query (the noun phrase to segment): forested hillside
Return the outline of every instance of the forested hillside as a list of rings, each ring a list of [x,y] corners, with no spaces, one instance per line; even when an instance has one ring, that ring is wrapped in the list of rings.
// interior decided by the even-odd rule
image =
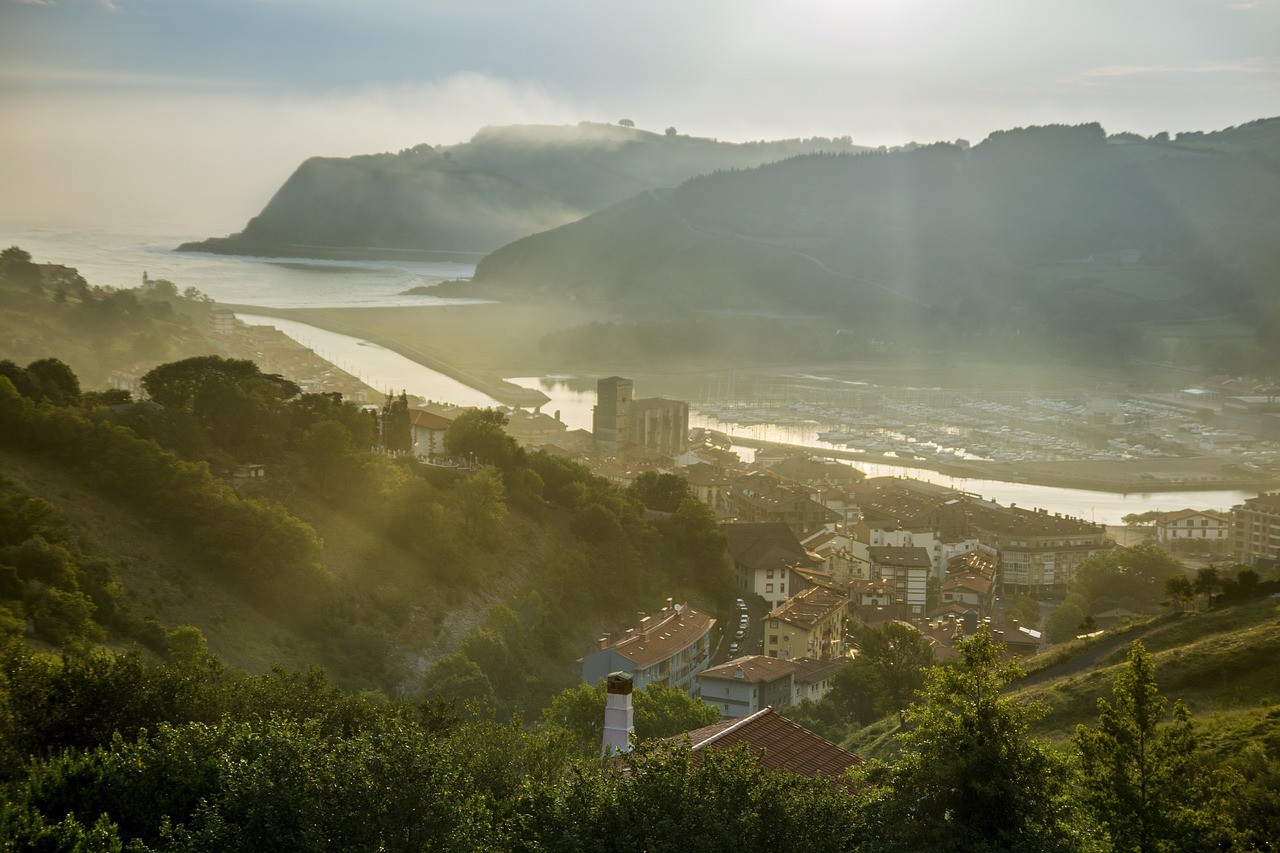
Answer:
[[[630,622],[636,608],[674,595],[712,613],[731,609],[734,594],[722,533],[679,477],[651,475],[624,491],[565,459],[519,449],[493,409],[460,414],[444,437],[448,451],[477,465],[441,470],[407,458],[407,399],[388,398],[379,420],[335,394],[311,394],[250,362],[205,354],[157,365],[142,377],[145,403],[121,391],[88,391],[64,361],[53,355],[0,368],[0,770],[0,848],[70,850],[843,850],[1269,850],[1277,829],[1280,752],[1271,700],[1276,683],[1276,605],[1257,574],[1206,578],[1209,613],[1174,617],[1122,636],[1097,660],[1071,667],[1071,651],[1037,664],[1041,681],[1021,691],[1022,673],[985,629],[959,642],[957,661],[938,668],[905,626],[860,635],[863,654],[822,705],[796,708],[796,718],[841,739],[864,716],[884,748],[846,780],[766,772],[746,748],[693,760],[681,746],[657,741],[709,724],[715,709],[659,684],[635,693],[636,751],[614,762],[598,759],[605,698],[599,685],[580,684],[576,661],[598,633]],[[1168,581],[1181,576],[1169,558],[1139,546],[1104,562],[1075,593],[1084,603],[1148,601],[1161,584],[1185,608],[1195,596]],[[244,463],[264,464],[267,476],[239,479],[224,473]],[[876,673],[877,647],[902,664]],[[53,300],[2,275],[0,286]]]
[[[894,152],[802,156],[744,171],[725,171],[692,179],[674,190],[645,193],[554,231],[520,240],[486,257],[478,266],[475,283],[655,315],[674,310],[760,312],[815,317],[862,337],[908,346],[953,347],[985,352],[1049,352],[1079,360],[1187,359],[1207,324],[1237,323],[1236,342],[1260,352],[1275,352],[1278,303],[1273,272],[1280,260],[1280,118],[1214,133],[1145,139],[1125,133],[1108,137],[1098,125],[1032,128],[995,133],[971,149],[947,143]]]
[[[432,253],[460,253],[465,261],[519,238],[576,220],[589,212],[653,188],[674,186],[693,176],[727,168],[745,168],[802,153],[859,150],[848,140],[813,139],[734,144],[670,133],[656,134],[627,126],[585,123],[574,126],[486,126],[470,141],[451,146],[419,145],[401,152],[344,158],[313,158],[304,162],[239,234],[187,244],[181,250],[305,257],[428,256]]]

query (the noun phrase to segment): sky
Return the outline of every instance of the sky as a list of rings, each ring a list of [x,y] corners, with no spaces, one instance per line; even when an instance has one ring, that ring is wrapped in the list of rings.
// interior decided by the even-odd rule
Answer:
[[[484,125],[633,120],[637,126],[734,141],[844,135],[870,146],[963,139],[976,143],[993,131],[1039,124],[1101,122],[1108,132],[1208,131],[1280,114],[1280,0],[656,0],[629,4],[594,0],[0,0],[0,225],[124,225],[199,238],[238,232],[306,157],[351,155],[465,141]]]

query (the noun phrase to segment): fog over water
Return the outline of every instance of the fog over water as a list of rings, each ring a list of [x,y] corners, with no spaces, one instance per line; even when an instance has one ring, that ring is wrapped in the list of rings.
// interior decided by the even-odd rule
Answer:
[[[140,232],[76,229],[0,229],[0,245],[17,245],[29,252],[37,263],[58,263],[77,268],[89,284],[125,288],[139,286],[144,272],[151,278],[171,279],[181,290],[193,286],[220,302],[278,308],[335,307],[374,307],[461,304],[471,304],[478,300],[406,295],[408,289],[456,278],[470,278],[474,273],[474,264],[413,261],[350,261],[244,257],[171,251],[175,246],[201,235],[160,235]]]

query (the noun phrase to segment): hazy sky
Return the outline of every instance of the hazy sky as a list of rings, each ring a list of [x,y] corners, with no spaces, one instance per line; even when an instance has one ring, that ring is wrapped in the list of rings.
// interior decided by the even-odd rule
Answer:
[[[200,237],[238,231],[305,157],[396,150],[416,144],[462,142],[486,124],[633,120],[641,127],[735,140],[841,134],[870,145],[982,138],[993,130],[1036,124],[1100,121],[1108,131],[1212,130],[1280,113],[1280,0],[700,0],[632,2],[553,0],[0,0],[0,224],[125,222]]]

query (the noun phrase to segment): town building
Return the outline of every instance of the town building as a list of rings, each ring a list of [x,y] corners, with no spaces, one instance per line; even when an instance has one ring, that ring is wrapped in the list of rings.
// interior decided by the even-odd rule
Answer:
[[[926,611],[929,579],[932,573],[932,559],[928,550],[922,547],[877,546],[868,549],[871,574],[873,578],[892,581],[895,593],[895,601],[905,603],[914,615],[922,616]]]
[[[623,454],[645,449],[673,459],[689,449],[688,403],[660,398],[635,399],[632,379],[614,376],[598,380],[597,386],[597,401],[593,411],[593,431],[596,449],[609,454]]]
[[[1264,493],[1255,498],[1246,499],[1243,503],[1233,507],[1231,511],[1231,547],[1236,560],[1240,563],[1257,567],[1268,567],[1280,560],[1280,493]]]
[[[1032,510],[970,498],[963,502],[966,518],[981,543],[999,554],[999,584],[1002,591],[1035,594],[1063,593],[1074,579],[1081,562],[1112,547],[1104,525],[1038,509]]]
[[[772,477],[762,473],[755,473],[733,481],[728,492],[729,509],[738,520],[746,522],[780,522],[788,525],[798,537],[806,537],[830,525],[838,524],[843,516],[827,508],[812,497],[809,488],[802,486],[784,484]]]
[[[845,592],[823,586],[814,586],[802,591],[771,611],[765,618],[765,636],[764,649],[767,656],[785,659],[813,658],[823,660],[841,657],[845,651],[845,633],[849,599]]]
[[[793,661],[796,665],[793,675],[793,690],[792,705],[805,700],[817,701],[824,697],[833,687],[836,674],[841,667],[850,664],[849,658],[818,660],[810,658],[800,658]]]
[[[757,655],[740,657],[702,671],[698,676],[703,701],[718,708],[724,717],[746,717],[767,707],[782,707],[791,703],[794,690],[793,674],[796,668],[796,663],[784,659]]]
[[[697,696],[699,674],[709,665],[711,650],[711,632],[717,620],[686,605],[676,604],[669,597],[664,607],[652,616],[639,612],[635,626],[614,643],[608,634],[601,638],[597,649],[582,659],[582,680],[594,685],[614,672],[624,672],[630,675],[635,688],[639,689],[658,683]]]
[[[719,527],[726,534],[728,551],[734,567],[736,586],[740,595],[758,595],[764,599],[771,610],[787,600],[794,593],[796,579],[793,575],[792,567],[819,568],[823,561],[805,550],[790,527],[782,522],[726,522]]]
[[[433,412],[410,407],[409,412],[411,442],[410,449],[414,456],[424,459],[432,459],[446,454],[444,436],[453,421]]]
[[[955,610],[961,613],[970,608],[974,609],[981,618],[991,614],[995,596],[998,555],[986,548],[981,548],[955,558],[949,564],[946,577],[940,588],[941,606],[946,609],[948,605],[960,605]],[[936,615],[931,611],[930,616]]]
[[[1221,553],[1226,550],[1231,540],[1232,521],[1230,516],[1210,510],[1196,510],[1188,508],[1159,515],[1156,520],[1157,539],[1162,544],[1176,550],[1193,550],[1205,553]]]

